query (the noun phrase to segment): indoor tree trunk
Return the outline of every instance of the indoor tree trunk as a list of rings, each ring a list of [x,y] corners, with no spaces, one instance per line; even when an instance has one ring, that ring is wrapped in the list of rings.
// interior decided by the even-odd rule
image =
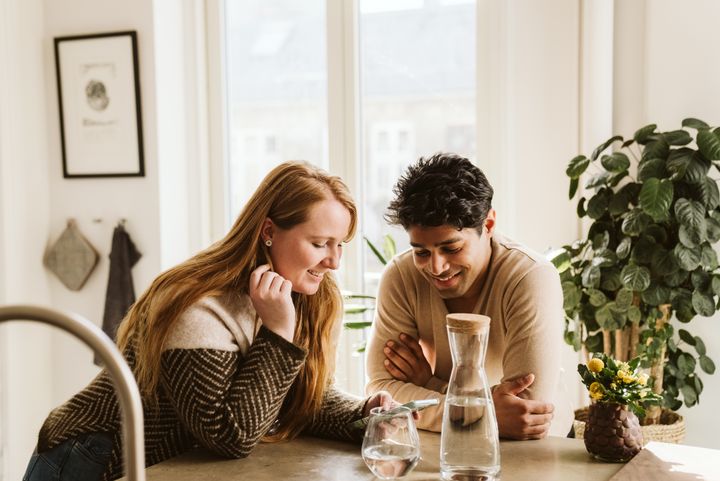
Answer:
[[[663,343],[658,356],[654,361],[651,367],[650,376],[654,379],[653,392],[662,396],[663,386],[663,377],[666,349],[666,344]],[[651,406],[647,411],[644,424],[658,424],[660,420],[661,410],[660,406]],[[671,304],[666,304],[659,306],[662,316],[656,320],[656,330],[660,329],[669,321],[671,310]]]

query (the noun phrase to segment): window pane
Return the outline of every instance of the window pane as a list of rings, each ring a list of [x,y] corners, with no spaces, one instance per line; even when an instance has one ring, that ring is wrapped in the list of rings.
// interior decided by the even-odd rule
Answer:
[[[306,160],[327,169],[327,79],[325,21],[325,0],[227,0],[226,7],[228,107],[230,147],[229,163],[230,223],[235,218],[264,175],[274,166],[286,160]]]
[[[379,2],[375,0],[360,0],[360,20],[359,41],[364,200],[361,212],[364,217],[364,235],[374,242],[380,242],[383,234],[392,233],[400,249],[407,247],[406,235],[400,229],[387,227],[382,217],[392,196],[392,187],[405,168],[420,156],[427,156],[439,151],[450,151],[474,159],[476,150],[475,91],[475,2],[470,0]],[[373,292],[381,267],[375,256],[367,255],[365,265],[368,292]],[[394,9],[382,8],[392,4]]]

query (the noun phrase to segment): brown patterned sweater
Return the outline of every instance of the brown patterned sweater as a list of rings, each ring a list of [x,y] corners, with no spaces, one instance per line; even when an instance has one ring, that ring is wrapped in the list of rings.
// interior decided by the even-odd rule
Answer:
[[[227,296],[221,299],[206,298],[191,308],[179,321],[161,358],[161,385],[158,407],[152,409],[144,404],[146,466],[150,466],[198,446],[203,446],[220,455],[235,458],[247,456],[273,424],[306,356],[305,351],[265,328],[255,326],[254,312],[247,298]],[[39,452],[49,449],[68,439],[90,432],[107,432],[113,437],[114,447],[104,480],[112,480],[123,476],[122,441],[119,406],[112,382],[104,369],[87,387],[64,404],[51,412],[40,431],[38,445]],[[347,424],[361,417],[365,402],[329,386],[324,397],[321,409],[305,430],[308,434],[347,440],[357,440],[362,433],[347,430]],[[134,353],[130,351],[126,355],[131,368],[134,363]]]

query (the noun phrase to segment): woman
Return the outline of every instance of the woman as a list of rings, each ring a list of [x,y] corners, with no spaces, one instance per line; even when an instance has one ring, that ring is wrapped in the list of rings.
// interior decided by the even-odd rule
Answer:
[[[291,439],[302,432],[345,439],[358,436],[346,426],[377,406],[394,404],[389,394],[383,392],[365,400],[350,397],[331,386],[342,307],[340,292],[331,272],[338,268],[343,244],[355,234],[356,208],[343,182],[306,163],[287,162],[270,171],[223,240],[159,276],[133,306],[118,330],[118,343],[135,374],[143,398],[147,465],[152,465],[199,445],[224,456],[237,458],[247,456],[261,439],[270,442]],[[123,473],[119,408],[108,373],[104,371],[81,392],[51,413],[40,430],[38,447],[28,466],[25,480],[116,479]]]

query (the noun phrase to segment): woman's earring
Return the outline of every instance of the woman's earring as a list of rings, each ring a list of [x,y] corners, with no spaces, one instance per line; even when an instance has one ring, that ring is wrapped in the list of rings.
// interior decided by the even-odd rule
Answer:
[[[265,241],[265,245],[268,247],[272,246],[272,240],[268,239]]]

